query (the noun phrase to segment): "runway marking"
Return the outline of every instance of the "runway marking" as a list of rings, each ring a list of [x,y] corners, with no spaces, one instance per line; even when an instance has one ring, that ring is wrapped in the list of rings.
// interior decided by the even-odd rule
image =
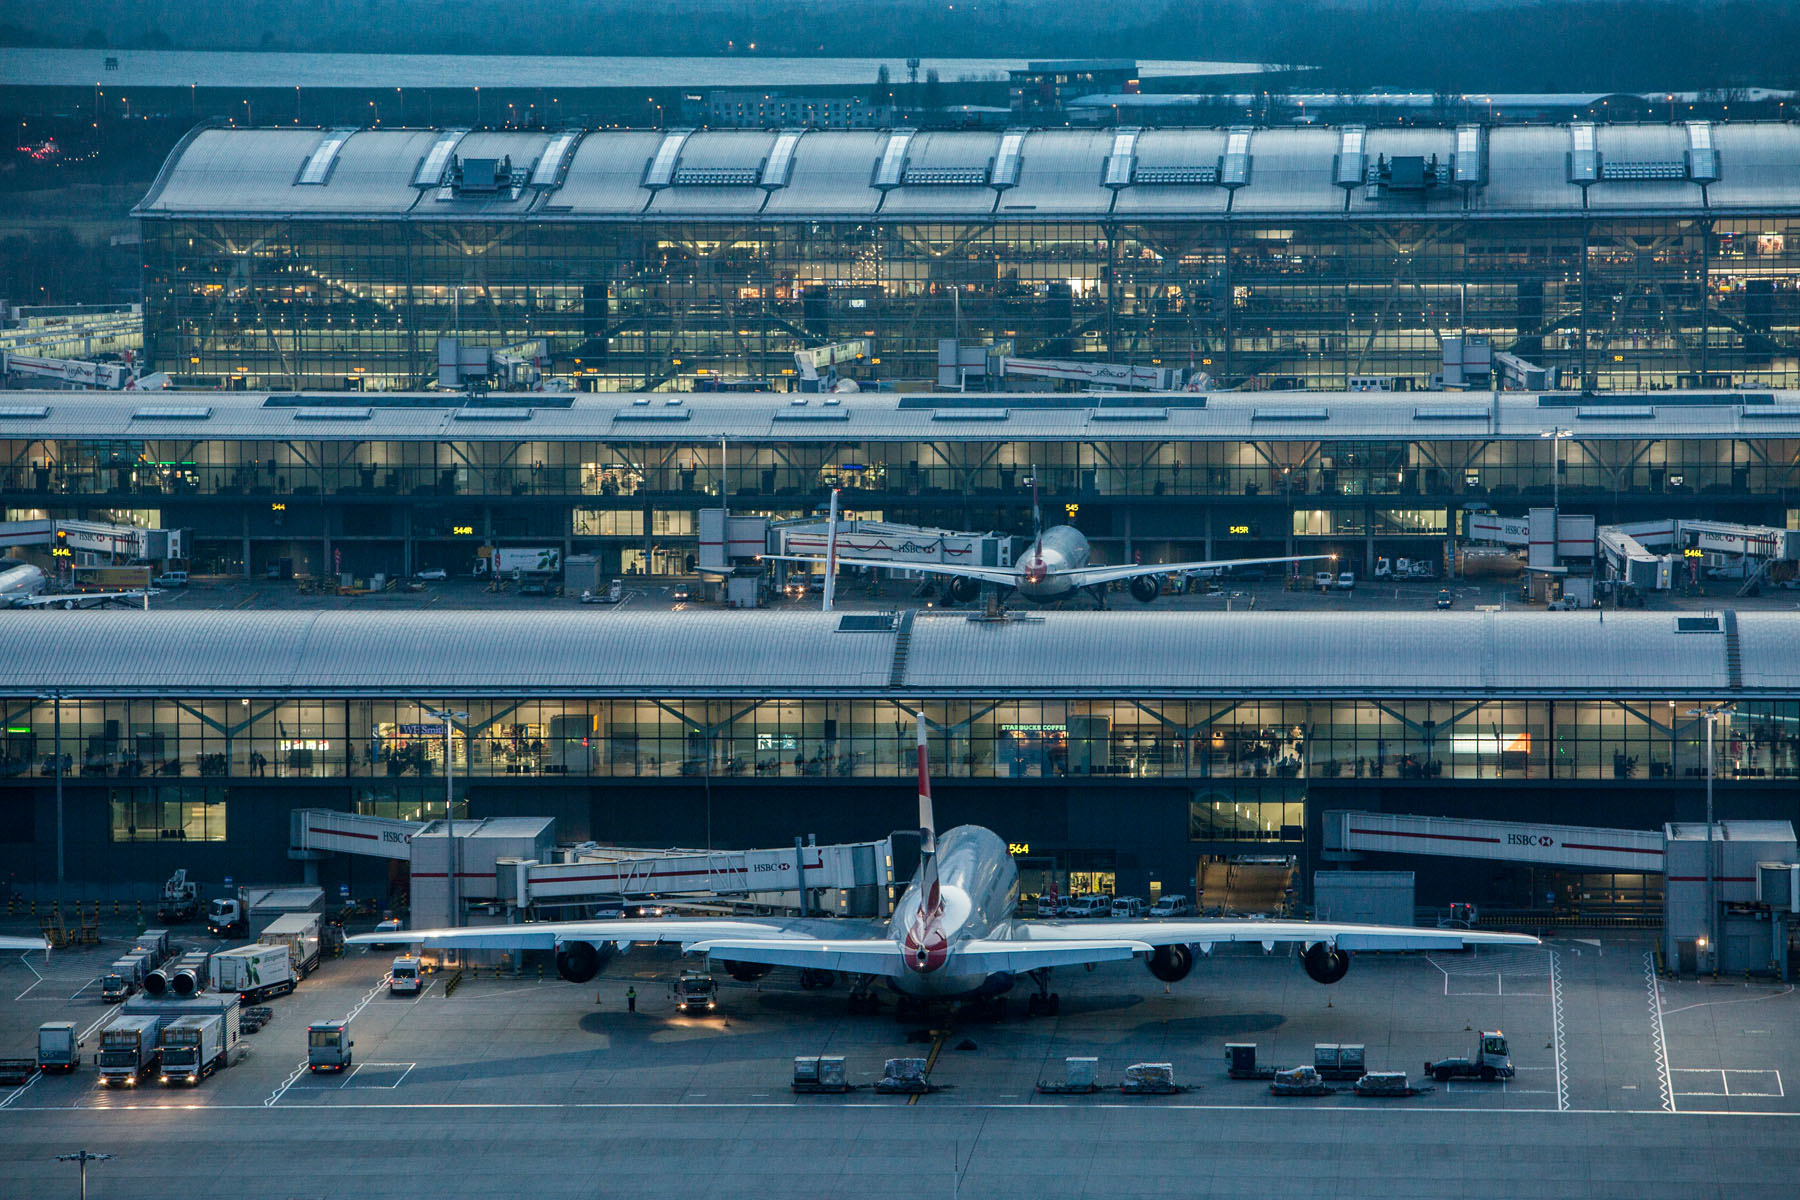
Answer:
[[[8,1108],[17,1099],[37,1083],[38,1079],[44,1074],[41,1070],[33,1074],[31,1078],[24,1084],[13,1090],[4,1100],[0,1100],[0,1109]]]
[[[931,1072],[935,1066],[950,1032],[949,1030],[935,1031],[934,1038],[931,1049],[927,1057],[925,1068],[925,1079],[929,1080]],[[922,1094],[915,1094],[910,1096],[907,1102],[909,1106],[917,1104]]]
[[[91,1038],[95,1033],[113,1014],[112,1009],[105,1012],[83,1031],[78,1040],[84,1042]]]
[[[1560,986],[1560,963],[1558,953],[1553,950],[1549,952],[1550,966],[1550,988],[1556,1089],[1558,1112],[1568,1111],[1568,1072],[1563,1047],[1565,1026],[1562,993]]]
[[[1672,1113],[1678,1111],[1670,1074],[1660,994],[1660,984],[1656,974],[1653,952],[1644,954],[1644,966],[1649,1006],[1652,1020],[1653,1054],[1658,1073],[1658,1085],[1662,1110]]]
[[[70,1001],[77,999],[81,994],[98,981],[98,977],[86,981],[74,994],[69,997]]]
[[[303,1058],[290,1076],[279,1085],[263,1103],[263,1107],[272,1107],[277,1104],[300,1077],[308,1071],[309,1064],[308,1059]],[[343,1019],[347,1026],[361,1013],[375,997],[388,987],[391,981],[391,972],[384,974]]]
[[[1674,1068],[1671,1073],[1676,1076],[1701,1076],[1692,1082],[1697,1085],[1711,1085],[1713,1076],[1718,1076],[1719,1091],[1681,1089],[1675,1094],[1685,1096],[1711,1096],[1784,1098],[1785,1094],[1778,1069],[1712,1069]],[[1733,1076],[1742,1078],[1740,1084],[1734,1089],[1732,1082]],[[1775,1091],[1765,1090],[1772,1085]]]
[[[1793,993],[1796,989],[1793,985],[1789,985],[1779,992],[1758,996],[1745,997],[1733,1000],[1697,1002],[1673,1009],[1664,1010],[1664,1016],[1672,1015],[1698,1008],[1717,1006],[1724,1006],[1763,1001],[1782,997]],[[1743,1032],[1767,1032],[1747,1030]]]

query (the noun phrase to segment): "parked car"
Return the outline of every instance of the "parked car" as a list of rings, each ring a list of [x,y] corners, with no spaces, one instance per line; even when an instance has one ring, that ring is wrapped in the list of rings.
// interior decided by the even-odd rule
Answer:
[[[677,584],[671,589],[670,596],[671,600],[675,602],[687,602],[690,598],[690,590],[688,586],[684,584]]]
[[[1441,610],[1451,608],[1454,603],[1454,594],[1448,589],[1441,589],[1436,598],[1436,607]]]
[[[1112,897],[1102,894],[1074,897],[1063,905],[1058,915],[1065,918],[1078,919],[1107,917],[1111,915],[1112,905]]]
[[[1139,918],[1145,914],[1147,907],[1142,899],[1132,896],[1120,896],[1113,899],[1110,911],[1110,915],[1114,918]]]
[[[1334,587],[1335,577],[1331,571],[1320,571],[1313,574],[1313,586],[1319,591],[1327,591]]]
[[[1183,895],[1164,895],[1150,908],[1148,915],[1153,918],[1174,918],[1191,916],[1195,910],[1191,900]]]
[[[427,568],[416,573],[415,578],[425,581],[443,581],[448,579],[447,571],[442,568]]]
[[[1053,896],[1047,893],[1037,897],[1035,911],[1035,915],[1040,918],[1053,918],[1059,915],[1061,906]]]
[[[182,588],[189,585],[189,573],[183,570],[169,570],[158,575],[151,580],[151,585],[158,588]]]
[[[1352,571],[1343,571],[1336,576],[1336,589],[1346,591],[1353,590],[1356,584],[1356,574]]]

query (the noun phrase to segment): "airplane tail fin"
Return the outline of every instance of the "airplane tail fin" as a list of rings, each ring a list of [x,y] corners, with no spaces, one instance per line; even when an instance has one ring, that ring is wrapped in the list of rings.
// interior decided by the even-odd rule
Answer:
[[[1033,463],[1031,470],[1032,492],[1032,516],[1034,528],[1034,555],[1040,562],[1042,556],[1043,522],[1036,467]]]
[[[919,817],[922,856],[928,857],[935,854],[935,823],[930,786],[930,780],[925,718],[921,712],[915,715],[917,737],[917,762]]]

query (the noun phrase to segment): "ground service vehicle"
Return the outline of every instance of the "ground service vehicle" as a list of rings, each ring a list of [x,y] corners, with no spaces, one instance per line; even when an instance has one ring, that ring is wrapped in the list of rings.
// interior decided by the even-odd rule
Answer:
[[[1454,604],[1454,595],[1447,589],[1441,589],[1437,595],[1435,603],[1437,608],[1441,610],[1452,608]]]
[[[313,1022],[308,1028],[308,1069],[313,1072],[340,1072],[352,1066],[354,1042],[348,1038],[348,1022],[340,1020]]]
[[[79,1066],[81,1044],[78,1039],[74,1022],[55,1021],[42,1024],[38,1030],[37,1067],[44,1072],[70,1073]]]
[[[1332,572],[1326,571],[1314,572],[1313,579],[1313,587],[1321,592],[1331,590],[1335,582],[1335,577]]]
[[[178,869],[163,886],[162,896],[157,912],[157,920],[170,924],[183,924],[196,920],[199,915],[197,885],[188,881],[186,869]]]
[[[681,1012],[687,1015],[702,1015],[715,1011],[717,1004],[717,983],[709,974],[697,971],[683,971],[679,979],[671,985],[672,996]]]
[[[416,956],[404,955],[393,959],[390,975],[390,995],[414,995],[421,991],[423,984],[420,960]]]
[[[226,1055],[224,1019],[218,1014],[186,1016],[175,1019],[161,1030],[160,1082],[164,1084],[196,1085],[205,1077],[224,1064]]]
[[[1335,587],[1339,590],[1347,591],[1353,590],[1356,585],[1356,574],[1352,571],[1344,571],[1337,575]]]
[[[143,976],[142,959],[134,955],[114,962],[102,978],[102,1000],[107,1003],[120,1002],[137,990],[141,984]]]
[[[1092,895],[1086,896],[1072,897],[1061,909],[1058,916],[1077,919],[1102,918],[1111,916],[1112,898],[1106,895]]]
[[[159,588],[186,588],[189,583],[189,572],[182,570],[168,570],[154,577],[151,581],[152,586]]]
[[[136,1084],[140,1077],[156,1069],[160,1058],[159,1030],[172,1019],[165,1015],[125,1013],[102,1032],[98,1060],[101,1081],[108,1086],[131,1086]]]
[[[244,937],[258,935],[273,921],[286,914],[322,911],[323,891],[316,887],[258,887],[239,889],[237,896],[212,900],[208,906],[208,929],[217,937]]]
[[[1140,898],[1131,896],[1114,897],[1110,909],[1110,916],[1116,918],[1136,918],[1141,917],[1145,914],[1146,906]]]
[[[264,945],[283,945],[288,948],[296,976],[301,977],[317,968],[320,959],[322,919],[318,913],[290,913],[277,918],[264,929],[257,940]]]
[[[1148,915],[1154,918],[1168,918],[1190,916],[1194,910],[1193,904],[1186,896],[1176,895],[1166,895],[1159,898],[1149,911]]]
[[[211,965],[215,988],[221,992],[236,992],[242,1004],[251,1004],[294,991],[298,981],[288,946],[255,944],[218,952],[213,957]]]
[[[1484,1082],[1511,1079],[1515,1073],[1505,1036],[1499,1031],[1483,1031],[1475,1053],[1472,1058],[1449,1058],[1424,1063],[1424,1071],[1439,1083],[1455,1079],[1478,1079]]]

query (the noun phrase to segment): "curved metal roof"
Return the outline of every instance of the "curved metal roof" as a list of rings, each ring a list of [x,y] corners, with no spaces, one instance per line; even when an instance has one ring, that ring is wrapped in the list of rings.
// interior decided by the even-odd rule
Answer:
[[[636,697],[1203,698],[1790,698],[1800,695],[1800,635],[1790,614],[1747,611],[1736,616],[1743,668],[1740,687],[1730,678],[1726,633],[1678,633],[1676,613],[1374,613],[1120,611],[1042,613],[1007,622],[978,621],[959,613],[920,614],[898,684],[893,683],[897,632],[842,631],[839,614],[800,612],[640,612],[586,609],[572,612],[98,612],[5,614],[8,653],[0,658],[0,695],[107,697],[391,696],[412,698],[551,695]]]
[[[583,134],[560,184],[545,179],[472,205],[462,191],[416,178],[439,134],[430,130],[363,129],[349,135],[325,183],[298,182],[310,156],[339,130],[203,129],[177,147],[136,214],[153,218],[188,216],[407,219],[633,220],[762,217],[899,221],[1003,215],[1027,219],[1128,218],[1398,218],[1596,213],[1651,214],[1720,211],[1792,212],[1800,209],[1800,127],[1785,123],[1699,124],[1686,125],[1511,125],[1482,128],[1466,142],[1451,128],[1372,128],[1363,137],[1363,161],[1345,168],[1344,130],[1320,126],[1249,129],[1245,171],[1226,171],[1228,131],[1215,129],[972,131],[808,131],[802,135],[780,180],[764,177],[777,134],[756,131],[594,131]],[[522,171],[534,167],[553,137],[536,131],[486,131],[464,135],[455,158],[507,158]],[[1377,184],[1369,173],[1396,159],[1421,159],[1426,179],[1413,185]],[[1015,171],[994,175],[1003,137],[1023,136]],[[1585,177],[1572,149],[1592,129],[1594,173]],[[657,182],[650,165],[665,148],[674,156],[672,183]],[[881,177],[884,161],[896,167],[895,179]]]

